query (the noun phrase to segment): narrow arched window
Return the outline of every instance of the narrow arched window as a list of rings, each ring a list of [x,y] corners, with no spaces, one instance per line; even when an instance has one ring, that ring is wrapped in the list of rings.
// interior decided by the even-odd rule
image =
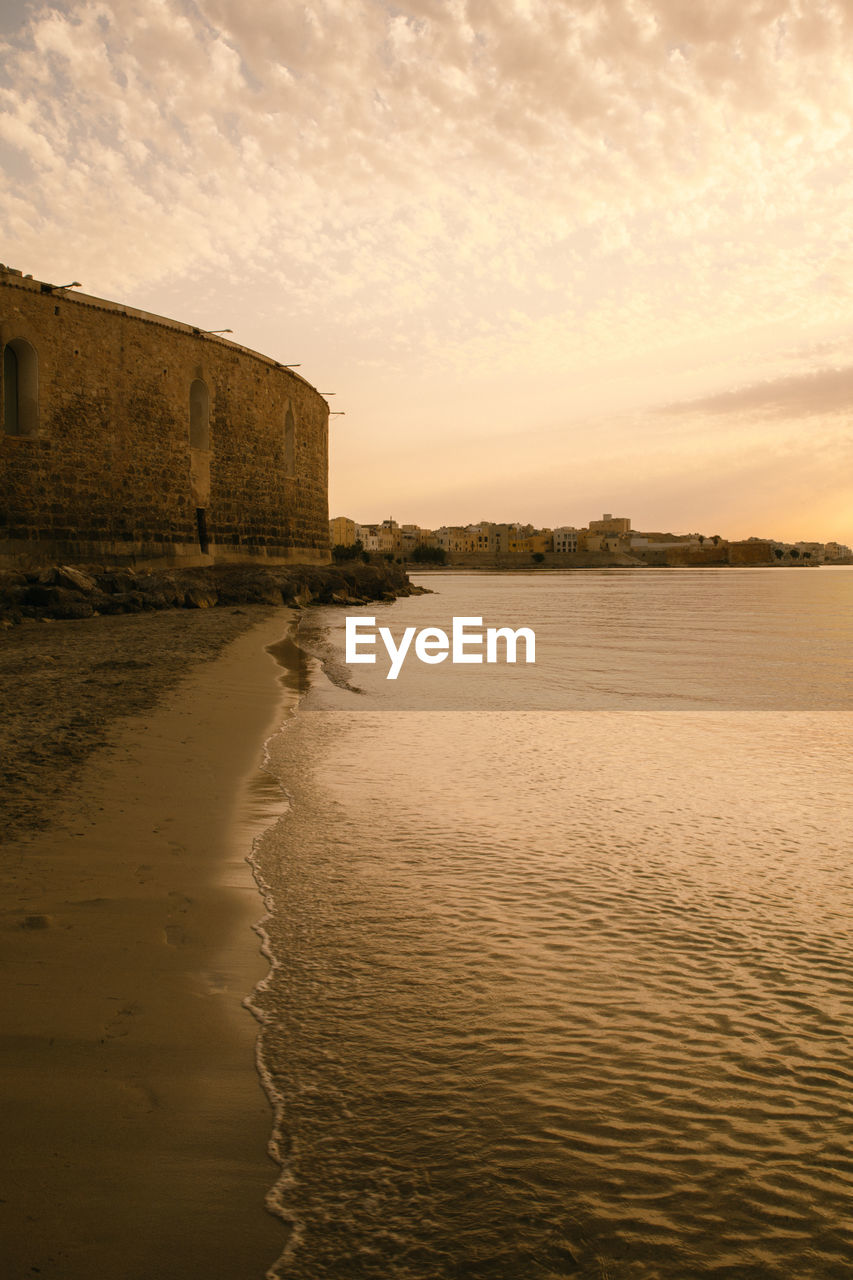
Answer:
[[[18,391],[18,363],[17,356],[11,345],[5,345],[3,353],[4,403],[4,426],[7,434],[15,435],[19,433]]]
[[[291,476],[295,475],[295,422],[292,410],[288,407],[285,420],[284,445],[284,469],[286,475]]]
[[[193,449],[208,450],[210,446],[209,431],[209,395],[207,386],[202,380],[196,379],[191,383],[190,392],[190,444]]]
[[[35,436],[38,426],[38,368],[36,350],[24,339],[13,339],[3,348],[3,426],[6,434],[16,436]]]

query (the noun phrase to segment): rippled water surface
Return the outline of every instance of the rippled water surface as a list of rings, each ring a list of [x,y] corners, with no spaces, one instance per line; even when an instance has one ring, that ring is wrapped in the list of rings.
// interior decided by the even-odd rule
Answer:
[[[262,838],[255,857],[272,912],[265,925],[275,966],[255,1001],[264,1018],[260,1054],[278,1104],[277,1133],[283,1170],[275,1202],[294,1227],[280,1277],[404,1280],[480,1277],[498,1280],[849,1277],[853,1272],[853,1118],[853,983],[849,673],[853,571],[434,576],[425,580],[438,594],[397,603],[382,614],[382,624],[427,626],[459,613],[537,627],[538,669],[478,671],[466,683],[438,668],[413,670],[395,696],[380,669],[343,670],[340,611],[310,611],[299,633],[313,670],[303,708],[268,745],[271,765],[291,798],[288,813]],[[768,631],[768,619],[784,624],[785,644]],[[772,708],[767,664],[780,675]],[[708,674],[713,650],[727,679]],[[811,658],[796,691],[791,675]],[[680,709],[663,710],[669,690]]]

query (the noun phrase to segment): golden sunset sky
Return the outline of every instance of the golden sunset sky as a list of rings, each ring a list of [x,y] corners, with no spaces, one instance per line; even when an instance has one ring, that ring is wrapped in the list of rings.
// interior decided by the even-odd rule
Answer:
[[[332,418],[332,514],[434,525],[486,519],[582,525],[606,511],[631,516],[635,528],[853,542],[853,9],[852,0],[400,0],[82,0],[53,7],[3,0],[0,55],[0,260],[36,276],[217,330],[299,369],[346,416]]]

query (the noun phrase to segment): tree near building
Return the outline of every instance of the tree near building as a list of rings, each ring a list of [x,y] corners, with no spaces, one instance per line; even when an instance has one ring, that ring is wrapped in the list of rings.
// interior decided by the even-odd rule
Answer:
[[[342,544],[337,544],[332,547],[332,557],[335,562],[343,562],[356,559],[362,555],[363,545],[360,540],[356,540],[353,544],[346,545]]]
[[[437,547],[420,544],[413,549],[409,558],[412,562],[419,563],[428,563],[445,564],[447,560],[447,555],[446,550],[442,547]]]

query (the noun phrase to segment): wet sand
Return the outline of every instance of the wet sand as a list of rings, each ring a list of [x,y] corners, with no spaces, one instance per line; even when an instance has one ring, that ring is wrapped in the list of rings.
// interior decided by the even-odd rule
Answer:
[[[6,1178],[0,1205],[0,1255],[5,1276],[137,1280],[255,1280],[273,1263],[285,1244],[285,1228],[263,1209],[276,1169],[266,1153],[272,1115],[254,1067],[256,1024],[241,1002],[268,969],[251,926],[262,914],[262,903],[245,861],[253,835],[282,804],[276,785],[259,770],[262,744],[284,708],[282,672],[265,648],[285,636],[290,612],[248,607],[242,611],[175,613],[27,624],[0,638],[7,712],[2,740],[4,768],[19,777],[6,794],[0,926],[4,963],[1,1077]],[[20,666],[17,695],[9,661]]]

